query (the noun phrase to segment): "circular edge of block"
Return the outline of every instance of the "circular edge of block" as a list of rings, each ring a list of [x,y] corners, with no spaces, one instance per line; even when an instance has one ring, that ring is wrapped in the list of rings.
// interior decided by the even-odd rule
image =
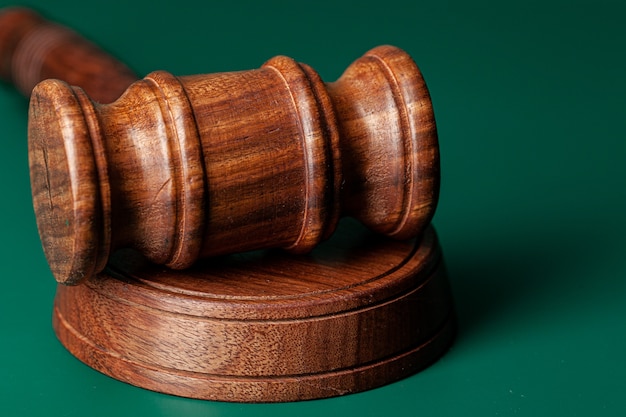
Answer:
[[[456,321],[450,288],[441,255],[424,258],[424,262],[432,262],[432,266],[419,269],[427,276],[415,280],[415,286],[386,300],[325,316],[287,320],[223,320],[164,311],[151,305],[129,305],[123,299],[115,298],[98,286],[58,287],[53,317],[54,329],[61,343],[76,357],[89,366],[113,378],[145,389],[178,396],[207,400],[251,403],[300,401],[340,396],[376,388],[412,375],[432,364],[448,350],[456,332]],[[170,322],[184,323],[178,335],[165,330]],[[127,291],[141,291],[146,287],[127,285]],[[144,315],[142,319],[129,318],[139,310]],[[188,347],[177,344],[180,338],[187,339]],[[291,345],[279,346],[283,340],[292,340]],[[432,251],[440,251],[438,245],[434,245]],[[330,358],[319,358],[327,352]],[[407,273],[416,273],[412,267]],[[152,324],[160,328],[151,330]],[[268,355],[257,353],[266,350]],[[378,327],[385,330],[371,330]]]
[[[150,366],[126,360],[92,344],[84,337],[75,333],[59,313],[58,309],[54,309],[54,330],[64,346],[69,349],[71,354],[90,367],[110,377],[137,387],[161,393],[194,399],[227,402],[256,403],[270,403],[302,401],[329,398],[358,393],[387,385],[415,374],[435,363],[450,348],[456,333],[456,320],[453,313],[449,316],[443,326],[430,340],[408,351],[357,367],[308,375],[298,375],[283,377],[235,377],[204,374]]]

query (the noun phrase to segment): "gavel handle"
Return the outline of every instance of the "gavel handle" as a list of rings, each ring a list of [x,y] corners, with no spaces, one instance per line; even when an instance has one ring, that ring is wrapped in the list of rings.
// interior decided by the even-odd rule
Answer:
[[[27,98],[36,84],[45,79],[53,78],[60,79],[71,85],[81,86],[94,100],[103,103],[114,102],[137,77],[126,65],[109,55],[93,43],[87,40],[71,29],[47,20],[32,10],[19,7],[0,9],[0,78],[15,85]]]

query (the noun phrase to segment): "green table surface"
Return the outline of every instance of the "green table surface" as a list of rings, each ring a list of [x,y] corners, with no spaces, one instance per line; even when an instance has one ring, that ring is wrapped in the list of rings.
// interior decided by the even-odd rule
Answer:
[[[453,347],[441,360],[419,374],[375,390],[338,398],[286,404],[237,404],[192,400],[151,392],[116,381],[81,364],[60,345],[51,329],[51,308],[56,287],[42,253],[31,205],[26,141],[27,101],[8,85],[0,84],[0,196],[0,280],[0,416],[87,416],[354,415],[607,416],[626,415],[626,28],[626,7],[617,1],[422,2],[418,1],[220,2],[146,0],[97,2],[66,0],[33,0],[27,3],[48,17],[74,27],[143,74],[161,68],[180,75],[256,68],[273,55],[286,54],[315,67],[327,82],[336,79],[351,61],[378,44],[394,44],[408,51],[420,66],[430,87],[438,124],[442,158],[442,192],[434,223],[440,235],[460,321],[459,335]]]

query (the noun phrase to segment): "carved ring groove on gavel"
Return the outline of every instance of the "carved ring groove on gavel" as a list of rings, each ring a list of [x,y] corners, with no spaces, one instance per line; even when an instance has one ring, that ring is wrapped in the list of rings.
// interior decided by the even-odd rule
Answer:
[[[340,216],[353,216],[378,233],[400,239],[415,237],[424,229],[434,215],[439,189],[439,155],[435,123],[429,94],[418,67],[404,51],[384,45],[370,51],[351,65],[334,83],[324,83],[313,69],[284,56],[275,57],[256,70],[177,77],[159,70],[132,84],[116,102],[105,105],[92,102],[82,90],[57,80],[44,80],[33,90],[29,112],[29,156],[34,207],[44,251],[57,282],[73,285],[103,270],[113,250],[132,246],[153,262],[182,270],[200,258],[264,248],[282,248],[295,253],[304,253],[332,234]]]

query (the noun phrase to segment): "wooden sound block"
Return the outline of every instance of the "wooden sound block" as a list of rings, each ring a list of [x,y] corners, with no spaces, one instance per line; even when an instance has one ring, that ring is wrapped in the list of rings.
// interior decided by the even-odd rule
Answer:
[[[345,218],[332,238],[307,255],[291,255],[279,250],[256,251],[205,261],[186,271],[174,271],[149,263],[135,252],[118,253],[104,273],[89,279],[81,286],[58,286],[54,312],[54,328],[62,344],[76,357],[93,368],[115,378],[143,388],[180,396],[221,401],[254,402],[275,402],[304,400],[349,394],[384,385],[417,372],[434,362],[448,349],[456,332],[452,298],[434,228],[429,227],[421,238],[408,241],[392,241],[373,234],[354,221]]]

